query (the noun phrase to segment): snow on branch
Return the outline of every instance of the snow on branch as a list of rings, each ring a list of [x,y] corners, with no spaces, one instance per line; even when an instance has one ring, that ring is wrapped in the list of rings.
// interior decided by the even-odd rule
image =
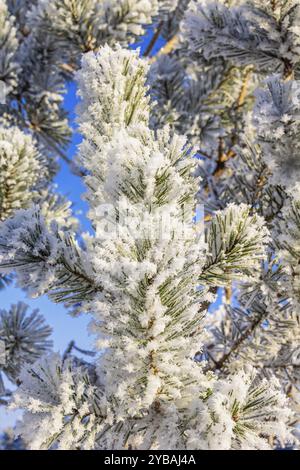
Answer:
[[[1,94],[4,90],[1,85],[5,84],[5,95],[16,87],[17,83],[17,75],[19,68],[16,57],[16,53],[18,46],[17,32],[14,23],[14,17],[10,15],[5,0],[1,0],[0,3],[0,105],[5,103],[6,96],[2,96]]]
[[[256,92],[256,103],[253,112],[253,123],[257,132],[257,140],[261,144],[263,152],[262,156],[273,174],[273,182],[284,185],[288,190],[293,191],[293,187],[300,179],[300,164],[299,160],[300,146],[299,142],[300,124],[300,82],[293,80],[284,81],[277,75],[273,75],[266,80],[264,88],[259,88]]]
[[[247,2],[230,7],[221,2],[212,2],[199,0],[192,3],[184,23],[184,30],[192,48],[198,52],[202,51],[207,59],[220,56],[231,61],[236,64],[242,65],[253,64],[260,70],[270,72],[283,71],[288,74],[292,66],[299,62],[299,18],[300,6],[298,1],[276,2],[277,8],[271,8],[271,2]]]
[[[14,217],[9,219],[1,225],[0,246],[0,264],[2,272],[16,272],[18,276],[18,282],[19,286],[27,289],[33,297],[47,292],[55,302],[64,302],[68,305],[79,306],[81,302],[88,300],[100,289],[85,252],[80,248],[73,235],[62,230],[53,221],[49,228],[37,206],[32,209],[17,211]]]
[[[11,215],[17,209],[25,208],[37,197],[39,186],[43,178],[45,171],[44,161],[30,135],[26,135],[16,127],[6,128],[0,126],[0,220],[4,220]]]
[[[84,57],[82,69],[78,75],[80,86],[80,127],[84,140],[80,147],[80,162],[86,170],[87,198],[95,234],[86,238],[86,249],[82,250],[70,234],[53,223],[47,225],[37,210],[21,211],[2,225],[0,242],[2,271],[16,271],[20,285],[37,293],[48,292],[56,301],[81,302],[81,308],[92,313],[93,319],[90,327],[97,337],[96,348],[99,352],[92,373],[69,358],[65,360],[56,355],[47,356],[22,372],[20,387],[13,398],[13,406],[26,409],[19,429],[30,448],[95,449],[161,449],[270,448],[267,436],[276,436],[284,441],[289,438],[288,424],[291,417],[286,398],[275,379],[256,382],[256,370],[244,370],[219,379],[214,373],[205,371],[205,364],[194,360],[196,352],[203,347],[206,336],[201,305],[208,305],[212,298],[207,287],[199,289],[199,276],[209,285],[233,279],[248,280],[265,254],[268,232],[261,217],[251,213],[249,207],[231,205],[212,220],[206,243],[202,232],[193,221],[196,208],[195,158],[184,137],[178,136],[167,126],[156,132],[149,128],[149,101],[146,83],[147,63],[134,52],[105,46],[97,54],[91,53]]]
[[[250,214],[250,207],[244,204],[237,205],[229,204],[225,210],[217,212],[212,220],[207,233],[208,249],[207,261],[200,276],[200,282],[218,285],[226,285],[230,280],[247,278],[248,276],[253,278],[259,275],[260,267],[260,263],[266,256],[266,250],[270,237],[263,218],[254,213]]]

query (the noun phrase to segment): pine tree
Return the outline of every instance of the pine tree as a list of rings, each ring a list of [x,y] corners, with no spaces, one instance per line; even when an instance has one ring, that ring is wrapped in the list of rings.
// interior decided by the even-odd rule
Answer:
[[[64,159],[76,174],[81,173],[80,169],[75,166],[66,154],[66,150],[70,142],[72,131],[67,114],[63,106],[63,100],[68,82],[73,79],[74,73],[79,66],[82,53],[92,50],[97,50],[102,44],[119,42],[125,45],[130,44],[145,32],[145,28],[160,15],[167,17],[176,6],[176,1],[164,0],[124,0],[120,1],[76,0],[52,1],[0,0],[0,141],[20,141],[32,139],[31,145],[27,144],[22,155],[12,161],[11,155],[2,149],[2,143],[0,148],[1,168],[1,177],[13,185],[15,173],[22,174],[23,180],[27,179],[24,191],[25,201],[16,190],[21,183],[17,180],[13,204],[14,208],[26,208],[28,197],[27,192],[35,192],[37,182],[43,193],[37,195],[50,202],[55,196],[51,182],[58,168],[59,159]],[[2,178],[0,184],[0,205],[6,191]],[[65,201],[56,202],[56,210],[63,210]],[[0,206],[0,215],[1,219],[10,214]],[[5,129],[26,134],[13,137]],[[35,160],[39,160],[40,169],[32,158],[35,152]],[[32,164],[25,169],[30,160]]]
[[[95,0],[34,1],[0,1],[0,76],[8,93],[0,124],[0,265],[2,285],[15,275],[18,283],[33,297],[46,293],[55,302],[65,304],[74,314],[89,313],[92,318],[90,328],[97,339],[90,363],[76,357],[73,343],[64,355],[50,353],[49,330],[36,312],[27,318],[25,305],[20,304],[1,314],[0,340],[5,353],[0,369],[18,386],[13,395],[0,383],[3,403],[25,411],[16,431],[28,449],[266,449],[296,445],[299,420],[299,264],[300,210],[298,150],[299,122],[300,0],[145,1],[99,2]],[[83,138],[73,170],[84,178],[93,234],[81,234],[67,202],[53,192],[51,182],[59,156],[64,158],[71,131],[62,106],[64,86],[75,75],[79,86],[78,124]],[[143,59],[127,48],[153,20],[156,27]],[[167,42],[155,57],[148,58],[159,35]],[[204,204],[204,217],[199,219],[198,203]],[[10,444],[9,432],[2,440]]]
[[[172,2],[157,1],[129,0],[114,2],[75,0],[60,2],[16,0],[0,0],[0,221],[5,220],[14,214],[20,208],[24,209],[35,203],[39,203],[39,210],[49,226],[54,219],[65,230],[78,228],[78,222],[70,210],[71,203],[57,193],[52,181],[59,167],[59,162],[61,158],[68,163],[76,175],[82,171],[73,165],[65,153],[71,137],[71,128],[63,104],[66,85],[72,78],[75,70],[79,66],[81,54],[89,50],[96,50],[102,43],[120,41],[124,44],[128,44],[144,33],[146,27],[159,13],[166,14],[166,7],[172,8]],[[0,289],[4,288],[11,280],[12,276],[0,274]],[[10,334],[12,338],[18,338],[17,321],[10,324]],[[29,323],[32,328],[31,334],[35,334],[34,323]],[[28,348],[25,337],[23,347]],[[33,348],[32,359],[36,358]],[[3,341],[7,342],[6,335]]]
[[[187,53],[191,60],[201,64],[204,57],[208,64],[218,60],[230,67],[250,70],[235,108],[244,115],[243,122],[231,141],[226,134],[219,139],[220,146],[215,153],[204,156],[201,171],[208,183],[202,186],[199,193],[200,201],[210,199],[207,215],[209,219],[216,208],[221,208],[234,202],[250,204],[254,211],[264,217],[271,236],[267,261],[263,263],[258,282],[228,288],[218,315],[207,317],[207,327],[210,331],[210,337],[206,347],[206,355],[213,370],[225,375],[247,361],[256,367],[261,377],[269,377],[272,372],[277,376],[290,399],[290,406],[295,412],[295,424],[299,419],[299,366],[298,361],[299,315],[297,287],[297,261],[299,201],[298,191],[300,177],[298,169],[299,144],[297,136],[299,132],[299,23],[300,5],[298,1],[280,0],[263,2],[255,1],[209,2],[199,1],[192,4],[183,24]],[[215,161],[212,166],[209,157]]]
[[[0,242],[2,270],[16,270],[20,285],[29,286],[28,271],[32,280],[30,288],[34,294],[47,291],[53,299],[90,311],[94,318],[92,327],[98,338],[97,347],[103,353],[96,359],[94,373],[76,364],[71,358],[64,361],[56,355],[44,358],[20,375],[20,385],[11,405],[27,409],[20,431],[24,440],[33,448],[125,448],[195,448],[268,447],[267,441],[260,436],[273,434],[286,440],[285,425],[291,416],[276,378],[255,385],[255,370],[243,371],[220,380],[210,372],[205,372],[203,363],[193,359],[204,341],[203,315],[217,286],[232,280],[254,280],[253,272],[264,258],[269,235],[262,218],[251,214],[248,205],[231,205],[216,215],[207,232],[207,242],[193,224],[197,179],[193,176],[196,160],[185,139],[171,132],[168,126],[155,133],[149,128],[150,106],[146,85],[147,63],[119,46],[114,50],[105,45],[96,56],[92,53],[85,56],[78,77],[82,100],[79,121],[84,140],[80,148],[79,162],[89,172],[85,179],[88,189],[86,197],[90,206],[90,217],[95,228],[95,236],[86,238],[86,248],[81,253],[72,235],[62,233],[56,225],[47,226],[38,209],[21,211],[2,225]],[[161,223],[166,220],[168,224],[161,234]],[[103,208],[110,213],[103,222]],[[32,434],[32,421],[38,431]]]

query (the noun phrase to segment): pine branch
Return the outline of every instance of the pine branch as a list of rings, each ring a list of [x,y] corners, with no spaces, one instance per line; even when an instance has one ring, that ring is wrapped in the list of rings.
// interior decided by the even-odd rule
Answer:
[[[255,330],[262,322],[264,318],[263,315],[259,315],[253,322],[251,326],[244,332],[240,336],[238,340],[231,346],[229,351],[223,355],[220,359],[217,360],[213,359],[214,365],[211,367],[208,369],[214,371],[223,369],[234,354],[238,352],[239,348],[243,346],[245,341],[248,340]]]
[[[19,284],[25,288],[30,288],[35,295],[46,293],[56,302],[62,302],[69,306],[78,307],[103,290],[93,276],[93,269],[84,251],[80,249],[72,234],[59,229],[57,225],[51,224],[51,228],[47,227],[44,218],[35,206],[32,210],[20,211],[13,218],[9,219],[3,224],[0,236],[1,267],[2,271],[17,271],[19,278]],[[35,282],[31,279],[35,272]]]
[[[253,276],[253,271],[259,270],[260,261],[265,255],[264,247],[268,241],[268,231],[263,225],[263,220],[255,215],[250,215],[250,207],[244,205],[236,206],[230,203],[223,212],[219,211],[211,221],[207,231],[206,237],[208,242],[208,252],[207,259],[199,278],[199,282],[205,285],[226,286],[233,280],[237,280],[244,276]]]
[[[34,362],[42,355],[48,352],[52,346],[52,341],[48,340],[52,330],[44,322],[43,316],[39,315],[37,309],[30,314],[27,314],[28,306],[20,302],[18,304],[12,305],[9,311],[3,310],[0,311],[0,341],[4,346],[4,351],[0,351],[1,355],[0,367],[12,382],[16,382],[23,366]]]

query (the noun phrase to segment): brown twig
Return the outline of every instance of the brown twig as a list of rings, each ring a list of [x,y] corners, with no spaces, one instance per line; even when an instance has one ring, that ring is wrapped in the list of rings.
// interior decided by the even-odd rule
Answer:
[[[156,30],[151,39],[143,55],[144,57],[148,57],[153,49],[154,46],[160,34],[161,30],[163,26],[163,22],[161,21],[158,25]]]
[[[229,305],[231,304],[232,290],[232,285],[228,285],[230,286],[226,286],[224,290],[225,290],[225,296],[226,304]]]
[[[175,47],[178,44],[179,40],[177,35],[174,36],[174,37],[169,40],[163,48],[161,48],[157,55],[160,56],[164,54],[167,54],[171,52]]]
[[[294,70],[293,65],[290,60],[286,59],[283,60],[284,65],[283,76],[284,81],[294,80]]]
[[[242,106],[243,106],[244,103],[247,95],[247,91],[249,82],[253,69],[251,68],[249,68],[245,76],[239,95],[237,102],[237,106],[238,108]]]
[[[76,68],[73,64],[63,63],[59,65],[59,68],[64,72],[66,72],[72,75],[73,74],[76,72]]]
[[[231,140],[231,148],[224,153],[224,143],[222,138],[219,139],[218,158],[216,166],[212,175],[217,178],[224,172],[226,166],[225,163],[236,155],[233,149],[234,146],[237,142],[237,137],[235,133]],[[236,103],[236,108],[237,110],[243,106],[246,100],[249,81],[252,73],[252,68],[249,68],[244,78]]]
[[[248,338],[249,338],[256,328],[262,321],[262,316],[260,315],[252,324],[240,337],[234,344],[228,352],[223,355],[220,359],[216,361],[214,359],[215,365],[208,369],[213,371],[217,370],[220,370],[228,361],[233,353],[237,351],[241,344]]]
[[[160,56],[169,54],[175,48],[179,41],[178,36],[175,35],[175,36],[168,41],[165,45],[165,46],[161,48],[155,56],[151,57],[150,61],[153,62]]]

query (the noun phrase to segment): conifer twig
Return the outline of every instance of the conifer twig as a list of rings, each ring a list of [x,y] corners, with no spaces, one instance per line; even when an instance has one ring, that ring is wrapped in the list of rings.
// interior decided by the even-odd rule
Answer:
[[[163,26],[163,22],[161,21],[158,25],[156,30],[153,35],[144,53],[144,57],[148,57],[152,51],[158,39]]]

